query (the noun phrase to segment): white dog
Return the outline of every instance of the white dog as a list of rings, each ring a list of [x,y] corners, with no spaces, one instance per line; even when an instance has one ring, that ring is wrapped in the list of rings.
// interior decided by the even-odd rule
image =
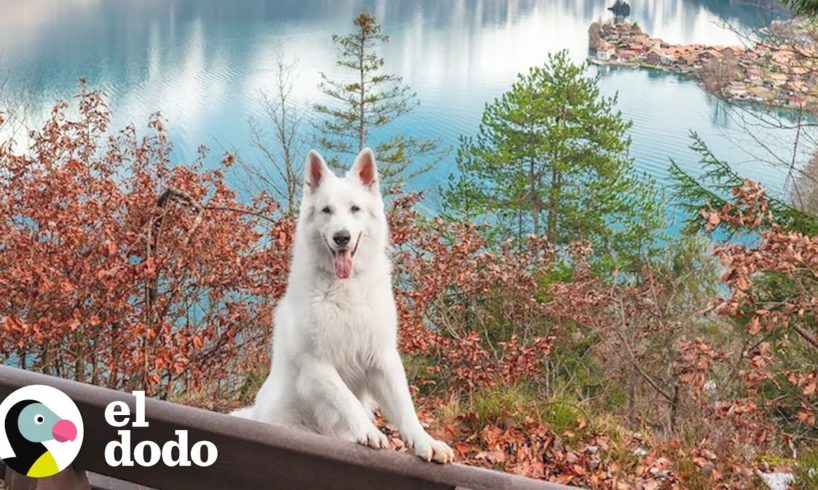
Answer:
[[[418,421],[397,347],[397,314],[392,291],[391,265],[387,256],[388,230],[374,156],[370,149],[363,149],[344,178],[337,177],[317,152],[311,150],[307,158],[304,190],[296,232],[292,265],[286,292],[276,310],[271,372],[257,395],[254,405],[235,414],[269,423],[296,427],[378,448],[387,447],[387,438],[374,424],[370,400],[374,400],[389,420],[397,426],[408,444],[422,459],[444,463],[452,461],[454,454],[448,445],[431,437]]]

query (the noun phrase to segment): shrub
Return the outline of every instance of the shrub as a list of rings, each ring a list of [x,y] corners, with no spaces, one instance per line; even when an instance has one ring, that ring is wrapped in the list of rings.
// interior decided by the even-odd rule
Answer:
[[[83,89],[76,108],[60,101],[40,130],[32,131],[23,151],[16,151],[13,141],[0,142],[0,351],[7,362],[46,373],[121,389],[144,389],[157,397],[204,386],[224,388],[254,355],[267,340],[273,299],[283,292],[292,227],[287,219],[277,219],[275,203],[261,195],[252,205],[241,204],[225,182],[224,172],[234,159],[228,155],[220,167],[202,171],[203,152],[193,165],[170,165],[171,146],[166,137],[163,120],[156,114],[148,121],[148,135],[140,138],[134,126],[112,133],[109,127],[110,115],[101,94]]]

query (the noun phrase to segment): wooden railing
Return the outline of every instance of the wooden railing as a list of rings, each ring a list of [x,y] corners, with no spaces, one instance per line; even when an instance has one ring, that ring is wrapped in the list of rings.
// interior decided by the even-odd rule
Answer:
[[[146,488],[207,490],[212,489],[388,489],[555,490],[567,487],[493,471],[455,464],[441,465],[423,462],[413,456],[385,450],[379,451],[309,433],[274,426],[152,399],[146,400],[146,411],[149,427],[131,429],[132,446],[143,440],[159,442],[175,440],[174,430],[188,430],[190,443],[202,440],[212,441],[218,449],[218,460],[210,467],[165,467],[162,463],[150,468],[108,466],[104,458],[104,448],[108,442],[118,439],[115,428],[105,423],[104,410],[112,401],[122,400],[135,410],[135,397],[125,393],[8,367],[0,366],[0,401],[19,387],[35,384],[49,385],[61,390],[75,402],[82,415],[85,429],[82,448],[72,467],[52,477],[37,480],[24,477],[6,468],[5,489],[133,489]]]

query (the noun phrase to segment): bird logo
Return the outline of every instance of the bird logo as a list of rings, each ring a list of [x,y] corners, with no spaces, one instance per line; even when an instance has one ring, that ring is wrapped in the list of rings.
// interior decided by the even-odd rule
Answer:
[[[0,405],[0,429],[3,437],[0,437],[0,457],[7,466],[19,473],[30,477],[41,478],[55,475],[70,465],[79,453],[83,436],[83,425],[79,410],[69,397],[55,388],[43,385],[31,385],[19,389],[9,395]]]

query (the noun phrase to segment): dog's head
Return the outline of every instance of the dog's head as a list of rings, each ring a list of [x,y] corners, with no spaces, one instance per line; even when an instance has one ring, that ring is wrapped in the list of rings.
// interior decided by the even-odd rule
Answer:
[[[383,251],[386,240],[386,222],[383,202],[379,188],[378,172],[373,152],[367,147],[358,156],[344,177],[337,177],[317,152],[312,149],[306,158],[304,187],[299,226],[318,254],[318,265],[334,272],[338,279],[346,279],[365,270],[372,255]]]

